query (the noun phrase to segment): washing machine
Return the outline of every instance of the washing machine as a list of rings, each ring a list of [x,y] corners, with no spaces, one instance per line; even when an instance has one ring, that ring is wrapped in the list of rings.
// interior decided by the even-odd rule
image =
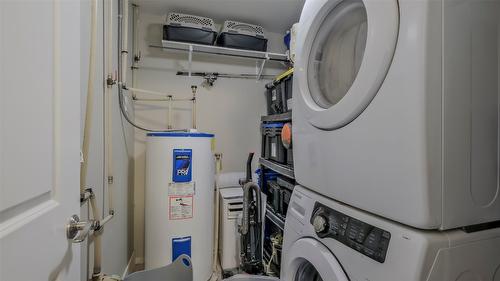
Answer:
[[[298,183],[319,193],[360,209],[421,229],[451,229],[500,220],[499,175],[499,133],[500,1],[448,0],[307,0],[302,12],[299,25],[293,88],[294,92],[293,123],[295,177]]]
[[[500,280],[500,228],[467,233],[461,230],[437,231],[418,230],[368,213],[348,206],[298,186],[294,190],[286,221],[282,262],[281,281],[367,281],[456,281]]]

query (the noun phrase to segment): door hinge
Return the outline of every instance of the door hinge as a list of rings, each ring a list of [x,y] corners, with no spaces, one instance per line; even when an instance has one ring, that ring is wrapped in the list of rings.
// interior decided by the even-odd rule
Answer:
[[[106,79],[106,83],[107,87],[111,88],[111,87],[117,83],[116,78],[114,78],[114,75],[110,74],[109,73]]]

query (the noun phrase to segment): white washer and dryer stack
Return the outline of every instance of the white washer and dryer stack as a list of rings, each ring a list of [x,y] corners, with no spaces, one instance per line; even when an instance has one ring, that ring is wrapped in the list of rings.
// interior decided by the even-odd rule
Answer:
[[[293,137],[295,177],[300,187],[296,188],[289,209],[290,217],[286,221],[282,274],[285,281],[314,280],[500,280],[500,251],[490,251],[500,247],[500,200],[499,196],[500,122],[500,1],[406,0],[306,0],[299,23],[294,79]]]

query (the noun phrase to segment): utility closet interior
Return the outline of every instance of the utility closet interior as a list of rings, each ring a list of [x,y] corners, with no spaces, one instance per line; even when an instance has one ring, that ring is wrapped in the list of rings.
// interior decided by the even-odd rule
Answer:
[[[500,281],[500,0],[42,0],[0,0],[0,281]]]
[[[125,267],[128,274],[146,268],[146,238],[154,239],[146,227],[148,204],[154,210],[158,207],[146,197],[148,171],[147,150],[148,134],[152,132],[208,132],[216,136],[210,142],[210,150],[220,159],[218,168],[226,185],[239,186],[238,181],[246,176],[248,153],[255,153],[251,163],[252,179],[257,180],[255,172],[260,166],[258,157],[262,148],[261,117],[268,115],[268,84],[291,67],[290,52],[283,38],[299,20],[303,1],[229,1],[212,0],[202,2],[193,0],[139,1],[97,1],[96,46],[93,50],[82,43],[82,104],[85,105],[89,76],[87,59],[91,51],[95,53],[95,62],[105,61],[108,66],[93,72],[95,97],[103,91],[101,84],[107,84],[105,99],[93,98],[94,109],[89,143],[87,185],[92,187],[102,218],[113,211],[114,217],[102,232],[102,257],[98,257],[101,272],[122,272]],[[182,39],[182,30],[173,24],[173,38],[167,38],[168,17],[172,15],[183,16],[189,26],[189,17],[212,20],[210,27],[219,32],[228,21],[243,23],[260,30],[266,45],[235,48],[219,47],[214,38],[210,44]],[[91,239],[83,241],[82,262],[89,269],[82,272],[82,281],[91,278],[98,270],[95,265],[95,242]],[[238,266],[240,247],[235,245],[240,240],[225,239],[234,253],[226,254],[234,271]],[[92,1],[82,1],[82,22],[92,23],[90,10],[94,9]],[[228,221],[232,224],[231,237],[235,239],[238,234],[236,218],[241,211],[241,203]],[[81,221],[93,217],[89,202],[82,204]],[[81,38],[82,42],[92,35],[91,24],[82,24]],[[202,256],[212,269],[212,250],[208,248]],[[195,227],[189,223],[187,233],[209,230]],[[197,206],[195,197],[191,212],[205,212]],[[291,120],[290,112],[278,111],[285,114],[281,123]],[[207,212],[213,212],[214,207],[212,202],[206,205]],[[164,262],[166,257],[151,261],[152,265]],[[203,220],[213,220],[213,216],[207,213]],[[163,245],[165,252],[172,251],[170,245]],[[204,239],[214,239],[214,234],[207,234]],[[215,227],[211,222],[202,226],[211,228]],[[270,246],[267,253],[269,259],[273,251]],[[107,48],[112,48],[111,56],[107,56]],[[113,52],[115,48],[120,50],[118,56]],[[169,209],[165,209],[165,219],[169,214]],[[82,120],[82,136],[85,127]],[[285,227],[281,217],[280,226]],[[85,116],[84,105],[81,113]],[[173,224],[170,228],[180,227]],[[286,161],[283,166],[288,169]]]

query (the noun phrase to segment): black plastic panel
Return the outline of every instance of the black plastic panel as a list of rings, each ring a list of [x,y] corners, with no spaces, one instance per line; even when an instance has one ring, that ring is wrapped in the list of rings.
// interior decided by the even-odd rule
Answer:
[[[209,45],[213,45],[216,39],[216,32],[210,30],[198,29],[189,27],[175,26],[163,25],[163,40],[168,40],[189,43],[202,44]]]
[[[326,220],[325,230],[316,234],[321,238],[332,238],[353,249],[381,263],[385,262],[388,247],[391,236],[389,232],[366,223],[346,215],[330,208],[320,203],[316,202],[313,214],[310,221],[312,225],[315,216],[323,216]]]
[[[258,37],[241,34],[237,34],[222,32],[217,39],[217,45],[219,46],[231,48],[259,51],[266,52],[267,50],[267,39]]]

